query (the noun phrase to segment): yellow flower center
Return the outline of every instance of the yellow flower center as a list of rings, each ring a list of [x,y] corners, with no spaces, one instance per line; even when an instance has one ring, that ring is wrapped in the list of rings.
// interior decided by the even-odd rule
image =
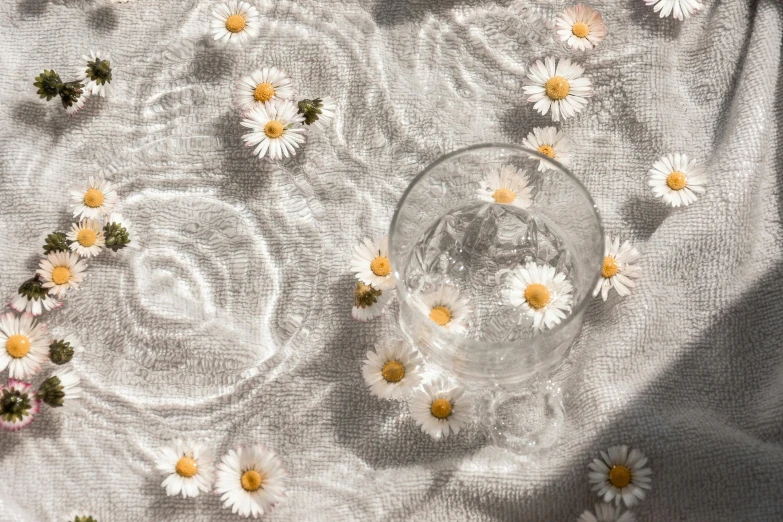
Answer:
[[[441,306],[435,306],[431,311],[429,315],[430,319],[440,326],[444,326],[451,321],[451,313],[449,309],[445,307]]]
[[[576,36],[580,38],[584,38],[589,35],[590,31],[589,27],[585,22],[577,21],[572,27],[572,33]]]
[[[254,90],[253,96],[255,100],[263,103],[273,98],[275,94],[274,87],[269,83],[260,83]]]
[[[178,474],[183,477],[189,478],[195,476],[198,471],[198,466],[195,461],[195,460],[189,457],[181,457],[176,464],[175,469]]]
[[[681,172],[677,171],[673,171],[667,176],[666,181],[666,185],[673,190],[682,190],[686,185],[687,179],[685,175]]]
[[[447,399],[439,398],[432,402],[431,407],[431,411],[432,415],[439,419],[443,419],[448,418],[452,411],[452,405]]]
[[[550,299],[550,293],[546,286],[539,284],[532,284],[527,286],[524,292],[524,296],[529,305],[530,306],[535,309],[539,309],[547,305]]]
[[[538,152],[542,153],[550,158],[554,159],[555,155],[555,151],[553,147],[550,145],[542,145],[538,148]]]
[[[240,481],[243,489],[247,491],[252,492],[257,490],[262,487],[263,480],[263,476],[258,472],[254,470],[248,470],[242,474]]]
[[[545,87],[547,96],[554,101],[565,99],[570,90],[570,86],[567,80],[561,76],[554,76],[547,81]]]
[[[225,26],[228,31],[232,33],[237,33],[241,31],[245,28],[246,22],[244,17],[238,14],[233,14],[228,17],[225,23]]]
[[[9,337],[6,342],[6,350],[9,355],[14,358],[21,358],[26,356],[30,350],[30,340],[26,335],[16,334]]]
[[[96,241],[97,237],[97,233],[91,229],[86,228],[79,231],[77,235],[77,242],[82,246],[86,247],[90,247],[94,245]]]
[[[386,362],[383,367],[381,372],[384,379],[388,382],[399,382],[404,377],[405,373],[405,368],[400,362],[393,360]]]
[[[61,285],[65,284],[69,282],[71,276],[71,272],[69,268],[65,266],[58,266],[53,269],[52,274],[52,281],[57,285]]]
[[[371,262],[370,266],[371,270],[375,275],[380,277],[384,277],[390,274],[391,270],[389,259],[385,256],[379,256],[374,258]]]
[[[86,206],[92,208],[97,208],[101,206],[104,201],[104,197],[103,193],[99,189],[91,188],[84,194],[83,201]]]
[[[501,204],[509,204],[515,200],[516,196],[515,192],[510,189],[502,187],[494,191],[492,196],[495,202]]]
[[[610,278],[614,276],[618,273],[619,268],[617,263],[614,257],[610,256],[606,256],[603,261],[602,274],[603,278]]]
[[[283,124],[276,120],[272,120],[265,125],[264,130],[265,134],[270,138],[274,139],[278,138],[283,134],[284,128]]]
[[[631,481],[631,471],[626,467],[621,465],[617,465],[612,467],[609,472],[609,480],[613,486],[619,488],[623,488],[627,486]]]

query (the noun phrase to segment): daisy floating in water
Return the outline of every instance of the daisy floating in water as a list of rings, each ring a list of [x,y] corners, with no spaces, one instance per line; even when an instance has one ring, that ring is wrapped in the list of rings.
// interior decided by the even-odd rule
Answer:
[[[689,17],[704,7],[704,4],[699,0],[645,0],[646,6],[653,6],[653,12],[660,12],[660,18],[671,16],[681,21]]]
[[[60,297],[64,296],[69,288],[79,289],[79,284],[83,281],[85,272],[87,265],[84,260],[80,260],[79,255],[75,253],[57,252],[52,252],[40,261],[39,268],[36,272],[43,281],[43,288],[48,289],[49,294]]]
[[[290,100],[273,100],[261,106],[255,106],[247,113],[246,118],[242,120],[241,125],[253,131],[242,136],[247,147],[255,147],[254,152],[260,159],[268,154],[270,160],[278,160],[292,156],[296,154],[296,148],[305,141],[305,130],[302,124],[304,117],[297,112],[297,106]]]
[[[491,169],[485,179],[479,182],[478,196],[481,200],[494,203],[508,205],[524,209],[532,206],[532,190],[527,177],[521,170],[517,170],[513,165],[505,165]]]
[[[111,184],[101,177],[95,176],[90,176],[87,182],[70,190],[71,198],[71,206],[74,218],[89,219],[103,219],[106,215],[110,214],[116,204],[118,197]]]
[[[42,383],[36,395],[41,401],[52,407],[72,406],[74,400],[79,399],[82,393],[80,386],[80,379],[76,373],[71,370],[65,369],[60,369]]]
[[[391,298],[392,294],[392,290],[380,290],[366,284],[361,281],[357,281],[355,285],[354,294],[354,305],[352,308],[352,317],[358,321],[365,322],[379,317],[382,313],[384,308]]]
[[[285,498],[287,475],[278,457],[264,446],[257,445],[231,450],[223,457],[217,468],[215,490],[220,496],[225,508],[229,508],[235,513],[245,517],[258,517],[270,512],[274,506]]]
[[[34,419],[35,415],[39,413],[40,402],[31,391],[31,384],[10,378],[4,386],[0,384],[0,427],[8,431],[18,431],[32,423]]]
[[[556,25],[557,33],[561,41],[573,49],[582,51],[596,47],[606,37],[607,29],[599,12],[582,4],[566,9],[557,16]]]
[[[614,506],[604,503],[604,504],[595,504],[595,511],[586,510],[582,513],[577,522],[636,522],[636,518],[630,510],[622,514],[620,506]]]
[[[635,281],[641,274],[641,267],[631,264],[639,258],[639,252],[626,240],[621,246],[619,237],[614,240],[607,234],[605,241],[604,259],[601,273],[602,277],[598,282],[593,292],[594,297],[600,293],[603,300],[607,300],[610,289],[614,288],[620,296],[626,296],[630,294],[630,288],[637,286]]]
[[[48,347],[50,340],[47,329],[45,325],[36,323],[31,313],[24,313],[18,317],[13,311],[0,315],[0,371],[9,368],[9,377],[17,379],[27,378],[36,374],[48,357]]]
[[[353,252],[351,262],[351,269],[359,280],[378,289],[385,290],[390,290],[394,288],[395,283],[389,258],[388,247],[388,237],[384,236],[381,240],[375,241],[365,238],[361,244],[353,247]]]
[[[300,114],[304,115],[304,123],[309,126],[314,124],[318,129],[323,129],[327,127],[335,117],[336,109],[336,101],[330,97],[300,100],[297,105]]]
[[[93,96],[98,96],[105,97],[109,96],[112,77],[112,69],[109,55],[105,53],[90,51],[90,55],[82,55],[83,64],[77,71],[78,79],[84,86],[84,92],[88,93]]]
[[[416,297],[415,306],[436,324],[457,334],[464,334],[473,311],[470,301],[467,297],[461,295],[457,287],[445,284],[438,287],[431,292]]]
[[[464,391],[462,387],[451,384],[443,378],[438,378],[435,382],[425,385],[413,395],[410,405],[411,414],[417,425],[421,426],[421,430],[437,440],[448,437],[450,433],[457,434],[471,419],[472,405],[464,396]]]
[[[584,68],[576,64],[572,64],[570,59],[565,58],[556,62],[554,58],[548,57],[544,61],[538,60],[530,67],[528,76],[529,82],[523,89],[526,94],[530,95],[527,101],[535,104],[534,109],[544,116],[551,110],[552,121],[558,121],[571,117],[582,111],[593,92],[591,80],[582,76]]]
[[[97,256],[102,250],[105,244],[105,241],[100,222],[93,219],[86,219],[77,224],[73,223],[71,231],[66,235],[67,239],[70,243],[70,250],[77,253],[79,256],[87,258]]]
[[[255,107],[263,107],[264,103],[274,100],[292,100],[295,94],[291,79],[281,70],[274,66],[261,68],[241,79],[236,87],[234,100],[237,107],[244,113]]]
[[[622,501],[627,507],[631,507],[646,497],[645,490],[651,489],[651,469],[645,466],[647,459],[642,452],[636,449],[629,449],[627,445],[610,447],[606,452],[601,451],[601,459],[596,458],[589,466],[589,481],[593,485],[592,489],[606,502],[615,501],[618,505]]]
[[[707,178],[706,170],[694,160],[689,160],[687,154],[668,154],[655,163],[650,171],[650,178],[648,183],[656,197],[662,197],[665,202],[673,207],[686,206],[698,200],[696,194],[703,194],[706,190],[705,186]]]
[[[367,351],[362,370],[363,377],[372,394],[384,399],[403,399],[408,397],[413,389],[421,383],[421,368],[423,361],[419,353],[403,341],[398,340],[387,344],[381,344],[376,346],[375,352]]]
[[[48,311],[62,307],[62,302],[49,295],[47,291],[43,286],[43,282],[38,275],[37,275],[21,284],[17,292],[9,306],[13,309],[20,313],[29,312],[34,316],[40,316],[44,310]]]
[[[527,136],[523,141],[523,145],[528,148],[536,151],[566,166],[570,166],[570,143],[563,132],[555,127],[546,127],[542,128],[536,127]],[[539,160],[538,171],[544,171],[553,168],[552,164],[544,160]]]
[[[209,34],[216,41],[222,44],[231,43],[229,44],[243,45],[260,35],[260,18],[257,9],[246,1],[228,0],[216,5],[212,12],[212,19],[210,23]]]
[[[162,473],[167,475],[161,485],[165,488],[168,496],[181,495],[185,498],[198,496],[200,492],[208,493],[213,483],[212,454],[205,444],[177,439],[168,446],[161,448],[156,463],[156,468]]]
[[[571,284],[563,273],[557,273],[555,268],[547,265],[539,265],[533,262],[529,262],[523,267],[518,267],[509,274],[509,286],[501,291],[506,302],[512,306],[519,307],[533,320],[533,328],[540,330],[547,328],[551,329],[562,321],[571,310],[573,288]]]

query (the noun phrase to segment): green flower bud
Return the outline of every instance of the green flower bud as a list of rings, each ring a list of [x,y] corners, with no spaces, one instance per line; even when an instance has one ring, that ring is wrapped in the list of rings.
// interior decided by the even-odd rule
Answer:
[[[33,85],[38,88],[37,93],[41,98],[46,98],[47,101],[58,95],[63,84],[58,74],[53,70],[43,70],[45,71],[37,76]]]

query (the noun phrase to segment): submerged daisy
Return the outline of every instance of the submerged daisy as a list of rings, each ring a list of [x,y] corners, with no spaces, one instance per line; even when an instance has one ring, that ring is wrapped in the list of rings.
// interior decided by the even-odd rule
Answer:
[[[167,475],[161,485],[165,488],[168,496],[181,495],[185,498],[198,496],[200,492],[208,493],[213,482],[212,461],[212,454],[206,445],[188,440],[176,439],[170,445],[159,449],[156,466],[159,471]]]
[[[112,211],[117,201],[118,197],[111,184],[101,177],[95,176],[90,176],[87,182],[70,190],[71,198],[71,207],[73,210],[73,216],[85,219],[101,219]]]
[[[655,163],[650,171],[650,178],[648,183],[656,197],[662,197],[665,202],[673,207],[686,206],[698,200],[696,194],[704,194],[707,177],[706,170],[694,160],[689,160],[687,154],[668,154]]]
[[[231,450],[223,457],[217,468],[215,490],[226,508],[231,508],[232,512],[245,517],[257,517],[269,512],[274,506],[285,498],[287,475],[278,457],[264,446],[257,445],[249,447]]]
[[[366,284],[361,281],[357,281],[355,286],[354,295],[354,305],[352,308],[352,317],[357,320],[362,322],[366,322],[378,317],[382,314],[384,308],[391,298],[392,294],[392,290],[380,290]]]
[[[135,239],[135,231],[132,222],[118,213],[112,213],[109,217],[103,228],[103,233],[105,240],[105,247],[115,252],[127,246],[137,247],[138,243]]]
[[[257,106],[262,106],[267,102],[274,100],[284,100],[293,99],[295,93],[293,88],[291,79],[281,70],[273,66],[256,70],[241,79],[236,86],[234,102],[243,113]]]
[[[261,158],[268,154],[271,160],[276,160],[295,155],[295,149],[305,141],[304,135],[305,131],[302,125],[304,117],[297,112],[297,106],[291,100],[274,100],[252,108],[240,124],[253,131],[242,136],[246,146],[251,147],[255,146],[254,154]]]
[[[72,252],[68,253],[64,252],[51,252],[44,258],[40,260],[39,268],[36,272],[43,281],[42,287],[48,289],[49,294],[60,297],[64,296],[68,289],[72,288],[77,289],[84,278],[84,273],[87,267],[85,261],[80,259],[79,255]]]
[[[5,386],[0,385],[0,427],[8,431],[18,431],[32,423],[36,414],[39,413],[40,401],[30,392],[31,384],[10,378]]]
[[[36,395],[41,401],[52,407],[73,406],[73,401],[81,397],[80,379],[76,373],[71,370],[65,369],[60,369],[42,383]]]
[[[334,119],[336,111],[336,101],[330,97],[321,98],[299,100],[298,105],[298,112],[304,116],[304,123],[309,126],[313,124],[320,129],[325,128]]]
[[[459,334],[463,334],[466,330],[468,322],[473,311],[470,301],[467,297],[462,297],[458,289],[451,285],[445,284],[438,287],[433,291],[416,297],[415,304],[424,315],[428,316],[435,324]]]
[[[570,142],[566,137],[562,130],[550,126],[541,128],[537,127],[523,139],[523,145],[528,148],[536,151],[566,166],[570,165]],[[539,160],[538,171],[544,171],[553,168],[552,164],[544,160]]]
[[[21,284],[16,293],[9,306],[13,309],[20,313],[29,312],[34,316],[40,316],[44,310],[48,311],[59,308],[63,303],[48,294],[47,290],[43,288],[43,283],[38,275],[37,275]]]
[[[464,391],[460,386],[453,385],[441,377],[431,384],[425,384],[422,389],[415,392],[411,400],[410,407],[411,414],[417,425],[421,426],[421,429],[435,439],[446,438],[451,432],[455,435],[470,421],[472,405],[467,399],[463,397]]]
[[[629,450],[628,446],[623,445],[610,447],[606,452],[601,451],[601,459],[596,458],[589,466],[589,481],[593,485],[592,489],[606,502],[616,501],[619,506],[621,499],[627,507],[631,507],[646,497],[645,490],[651,489],[651,476],[652,472],[649,467],[645,467],[647,459],[642,452],[636,449]]]
[[[377,242],[365,237],[362,243],[353,247],[351,263],[351,269],[359,280],[380,290],[388,290],[393,289],[395,283],[388,253],[388,236],[385,236]]]
[[[559,39],[573,49],[582,51],[596,47],[605,37],[607,30],[604,22],[599,12],[587,6],[581,4],[568,8],[558,15],[555,25]]]
[[[660,12],[661,18],[671,15],[676,19],[681,20],[688,18],[696,12],[705,6],[700,0],[645,0],[646,6],[653,6],[653,12]]]
[[[484,180],[479,182],[478,196],[481,200],[494,203],[509,205],[524,209],[530,207],[532,203],[532,188],[527,177],[522,170],[518,170],[512,165],[504,165],[492,169]]]
[[[31,313],[24,313],[18,317],[13,311],[0,315],[0,371],[9,368],[9,377],[18,379],[30,377],[40,371],[42,364],[48,359],[48,346],[50,341],[46,326],[42,324],[37,324]]]
[[[79,81],[84,84],[84,91],[92,95],[106,97],[110,94],[110,86],[112,79],[112,72],[110,58],[108,54],[94,51],[90,51],[90,55],[82,55],[83,66],[77,71]]]
[[[528,76],[529,82],[523,89],[526,94],[530,95],[527,101],[535,103],[534,107],[540,114],[545,115],[551,110],[552,120],[557,121],[574,116],[583,110],[587,103],[587,98],[591,96],[593,91],[591,80],[581,76],[585,68],[572,62],[567,57],[556,62],[555,58],[547,57],[544,61],[538,60],[530,67]]]
[[[593,296],[601,295],[606,302],[610,288],[614,288],[620,296],[630,295],[630,288],[635,287],[637,283],[632,280],[641,276],[641,267],[631,264],[639,258],[639,252],[626,240],[621,247],[619,236],[613,240],[608,234],[605,238],[604,260],[601,273],[602,277],[598,282],[593,292]]]
[[[533,320],[533,328],[541,330],[545,328],[552,328],[563,320],[571,309],[573,288],[571,284],[563,273],[557,273],[555,268],[547,265],[539,265],[533,262],[528,262],[524,268],[520,266],[509,274],[508,286],[501,291],[506,302],[514,307],[521,306],[523,311]]]
[[[210,23],[209,33],[212,38],[222,44],[228,43],[242,45],[257,37],[260,33],[260,21],[259,14],[256,8],[246,1],[228,0],[216,5],[212,12],[212,19]]]
[[[577,522],[636,522],[636,518],[630,510],[622,514],[620,506],[614,506],[604,503],[602,504],[596,504],[594,513],[589,510],[585,510],[580,516]]]
[[[71,231],[66,236],[70,244],[69,249],[83,257],[93,257],[99,255],[105,243],[104,237],[100,222],[94,219],[86,219],[77,224],[73,223]]]
[[[421,367],[423,361],[420,355],[411,347],[406,342],[398,340],[387,344],[376,345],[375,352],[367,351],[362,370],[363,377],[372,394],[384,399],[403,399],[408,397],[413,389],[421,383]]]

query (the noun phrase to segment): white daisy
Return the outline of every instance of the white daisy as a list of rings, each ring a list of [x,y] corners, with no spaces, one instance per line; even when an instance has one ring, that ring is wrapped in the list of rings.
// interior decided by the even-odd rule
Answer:
[[[256,8],[246,1],[228,0],[216,5],[212,12],[212,18],[210,22],[209,35],[216,41],[222,44],[228,43],[242,45],[259,36],[260,32],[260,21],[259,14]]]
[[[661,18],[671,15],[676,19],[681,20],[688,18],[696,12],[705,6],[700,0],[645,0],[646,6],[654,6],[654,12],[660,11]]]
[[[0,385],[0,428],[9,431],[18,431],[32,423],[34,419],[35,415],[39,413],[40,405],[40,400],[35,397],[31,392],[31,384],[10,378],[5,386]]]
[[[77,78],[84,86],[84,92],[93,95],[104,97],[110,96],[110,86],[112,79],[112,73],[110,57],[108,53],[103,53],[94,51],[90,51],[90,55],[82,55],[82,61],[83,63],[77,71]]]
[[[636,522],[636,518],[630,510],[621,514],[621,510],[620,506],[614,506],[604,503],[595,505],[595,514],[589,510],[586,510],[582,513],[577,522]]]
[[[83,219],[79,224],[73,223],[71,230],[66,236],[70,243],[69,249],[83,257],[90,257],[97,256],[101,251],[105,244],[104,235],[99,221],[92,219]]]
[[[328,126],[335,117],[336,109],[336,101],[330,97],[310,99],[303,99],[298,102],[298,107],[299,111],[304,117],[304,123],[307,125],[313,125],[322,130]]]
[[[50,340],[46,325],[36,323],[32,313],[24,313],[18,317],[13,311],[0,315],[0,371],[9,368],[9,377],[18,379],[30,377],[40,371],[42,365],[48,358],[48,347]]]
[[[527,177],[522,170],[518,170],[512,165],[504,165],[492,169],[484,180],[479,182],[478,196],[480,200],[500,204],[505,204],[524,209],[530,207],[532,203],[532,188]]]
[[[110,213],[116,204],[118,197],[116,192],[110,183],[101,177],[95,176],[90,176],[87,183],[77,186],[70,190],[71,198],[71,207],[73,210],[73,216],[85,219],[101,219]]]
[[[353,247],[351,263],[351,269],[359,280],[380,290],[390,290],[394,288],[395,283],[388,253],[388,236],[384,236],[380,241],[373,241],[366,237],[362,243]]]
[[[278,457],[264,446],[257,445],[232,451],[223,457],[217,468],[216,493],[220,495],[225,507],[242,516],[255,518],[269,512],[274,506],[285,498],[287,475]]]
[[[516,307],[520,306],[533,321],[533,328],[541,330],[545,328],[552,328],[563,320],[571,309],[573,288],[571,284],[563,273],[556,273],[556,268],[546,265],[539,265],[533,262],[528,262],[524,268],[520,266],[509,274],[508,286],[501,291],[506,303]]]
[[[627,445],[610,447],[606,452],[601,451],[601,459],[596,458],[589,466],[589,481],[593,485],[592,489],[606,502],[616,501],[619,506],[621,499],[627,507],[631,507],[646,497],[645,490],[651,489],[651,476],[652,472],[649,467],[644,467],[648,460],[638,449],[629,449]]]
[[[49,295],[43,287],[43,283],[38,275],[24,282],[18,289],[17,293],[13,298],[9,305],[13,309],[20,313],[29,312],[34,316],[40,316],[44,309],[48,311],[62,307],[62,302]]]
[[[105,246],[115,252],[126,247],[137,248],[139,245],[136,237],[134,225],[129,219],[125,218],[119,213],[111,213],[103,228],[103,232],[105,240]]]
[[[242,78],[236,86],[234,101],[238,108],[244,113],[257,106],[263,106],[267,101],[276,100],[293,99],[295,93],[292,84],[292,80],[281,70],[273,66],[253,71],[250,75]]]
[[[355,286],[354,297],[354,305],[352,308],[352,317],[358,321],[365,322],[379,317],[392,296],[392,290],[379,290],[370,285],[365,284],[361,281],[357,281]]]
[[[649,172],[650,176],[648,183],[656,197],[662,197],[665,202],[673,207],[686,206],[698,200],[696,194],[703,194],[706,190],[707,173],[705,169],[694,160],[689,160],[687,155],[677,153],[664,156],[654,164]]]
[[[241,136],[248,147],[256,146],[254,152],[259,158],[263,158],[268,152],[270,160],[276,160],[295,155],[295,149],[305,141],[304,135],[305,129],[302,125],[304,118],[297,110],[297,106],[291,100],[276,100],[254,107],[247,113],[246,118],[242,120],[241,125],[252,130],[252,132]]]
[[[188,440],[176,439],[170,445],[159,449],[156,464],[157,469],[162,473],[167,475],[161,486],[165,488],[168,496],[173,496],[181,494],[185,498],[198,496],[200,492],[209,493],[213,481],[212,454],[206,445]]]
[[[74,371],[67,369],[59,369],[54,372],[52,376],[45,380],[40,387],[36,395],[42,401],[52,407],[73,406],[73,401],[81,397],[82,391],[79,385],[81,380]]]
[[[423,361],[420,355],[405,342],[400,340],[389,343],[376,345],[375,352],[367,351],[362,370],[363,377],[372,394],[384,399],[404,399],[408,397],[413,389],[419,385],[422,379],[421,374],[421,368]]]
[[[425,384],[422,389],[417,390],[413,395],[410,404],[410,412],[417,425],[420,425],[422,430],[435,439],[446,438],[451,432],[455,435],[471,420],[472,404],[463,396],[464,392],[461,386],[452,385],[442,377],[430,384]]]
[[[562,115],[563,119],[576,116],[586,106],[588,97],[592,96],[592,84],[590,79],[581,76],[584,71],[583,66],[572,64],[570,59],[565,58],[556,63],[555,58],[547,57],[544,61],[538,60],[530,67],[528,76],[529,83],[523,88],[525,93],[530,95],[527,101],[535,103],[534,107],[540,114],[545,115],[552,109],[552,121],[559,121]]]
[[[555,25],[559,39],[573,49],[582,51],[596,47],[605,37],[607,30],[604,22],[599,12],[582,4],[566,9],[558,15]]]
[[[605,241],[604,259],[602,270],[602,277],[598,282],[593,292],[593,296],[601,295],[606,302],[610,288],[615,288],[620,297],[630,295],[630,288],[636,287],[635,279],[641,276],[641,268],[631,264],[639,258],[639,252],[626,240],[621,247],[619,237],[614,240],[607,234]]]
[[[469,298],[460,296],[459,290],[453,286],[445,284],[438,287],[433,291],[416,297],[415,304],[419,310],[437,324],[458,334],[464,334],[473,311]]]
[[[523,141],[523,145],[561,163],[562,165],[567,166],[570,164],[570,152],[571,146],[570,142],[563,132],[555,127],[536,127],[527,136]],[[539,160],[538,171],[544,171],[553,168],[552,164],[543,160]]]
[[[69,288],[73,288],[78,290],[79,284],[84,280],[84,273],[87,267],[85,261],[80,259],[78,254],[71,252],[50,252],[46,257],[40,260],[39,268],[36,272],[43,281],[42,287],[48,289],[49,294],[60,297],[64,296]]]
[[[74,116],[83,109],[90,95],[89,91],[85,89],[83,91],[69,106],[65,107],[66,113],[70,116]]]

